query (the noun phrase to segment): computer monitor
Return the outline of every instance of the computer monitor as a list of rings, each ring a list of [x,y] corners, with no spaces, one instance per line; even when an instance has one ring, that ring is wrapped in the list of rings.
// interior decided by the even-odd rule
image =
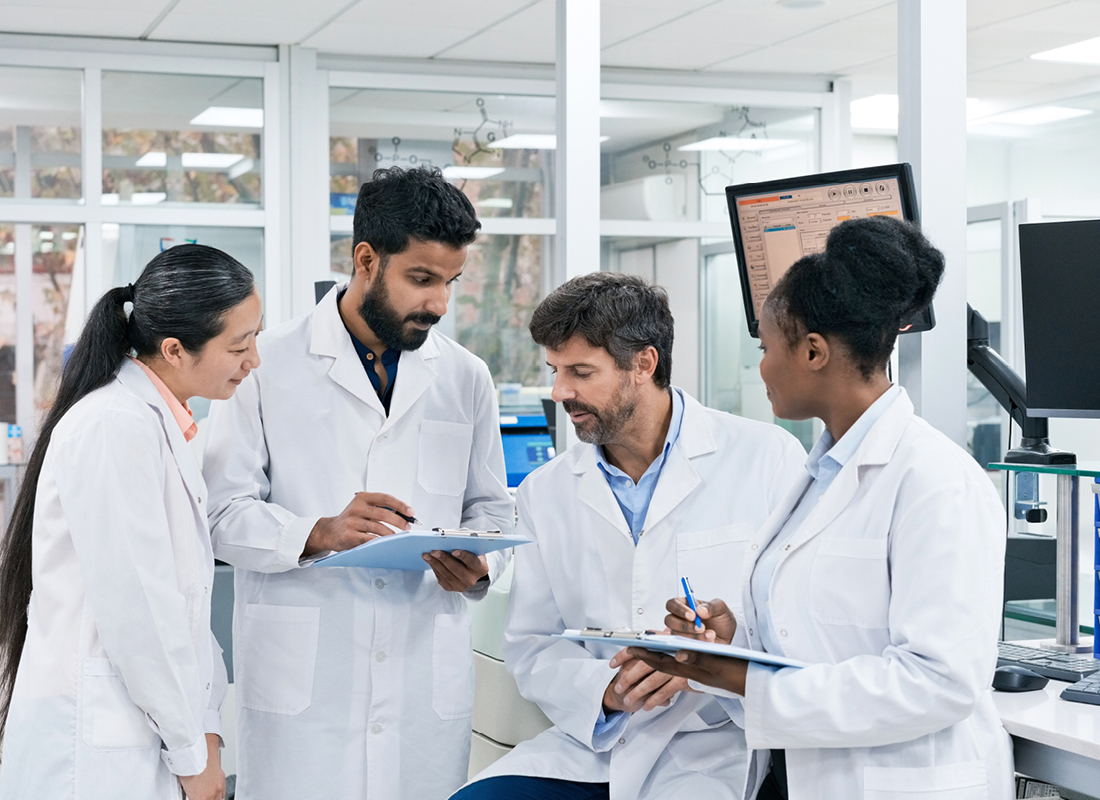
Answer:
[[[758,337],[759,317],[766,297],[789,268],[803,256],[822,251],[831,228],[848,219],[884,215],[915,222],[919,219],[912,175],[909,163],[837,172],[726,187],[726,192],[749,332]],[[930,306],[914,318],[903,322],[900,332],[914,332],[931,329],[936,323]]]
[[[554,457],[556,451],[548,429],[547,418],[544,414],[531,411],[517,409],[517,413],[511,413],[511,409],[503,409],[500,418],[500,426],[505,462],[507,485],[511,488],[517,487],[527,475]]]
[[[1096,319],[1100,311],[1100,220],[1021,224],[1019,230],[1024,349],[1026,372],[1027,415],[1034,417],[1100,417],[1100,363],[1096,343]]]

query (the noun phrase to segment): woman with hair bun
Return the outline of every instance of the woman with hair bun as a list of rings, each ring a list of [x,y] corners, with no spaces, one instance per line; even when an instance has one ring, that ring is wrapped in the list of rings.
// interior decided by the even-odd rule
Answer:
[[[889,383],[886,367],[902,322],[930,304],[945,267],[943,257],[914,226],[882,216],[845,222],[831,231],[825,250],[795,263],[766,300],[760,325],[761,373],[776,416],[787,419],[822,418],[826,429],[806,460],[806,472],[750,543],[742,577],[743,597],[701,603],[698,615],[707,628],[699,637],[784,655],[807,663],[805,669],[779,668],[682,651],[673,658],[634,648],[624,652],[670,674],[688,677],[696,688],[721,694],[731,717],[744,727],[754,763],[744,797],[773,798],[921,798],[925,800],[971,800],[1014,797],[1012,750],[990,695],[1002,601],[1005,519],[996,490],[970,455],[917,416],[904,390]],[[693,636],[695,615],[680,597],[669,600],[666,622],[675,633]]]
[[[220,767],[220,706],[226,690],[225,662],[208,626],[214,565],[207,522],[205,482],[188,444],[197,431],[186,403],[191,396],[225,400],[259,362],[255,341],[261,322],[261,304],[251,272],[225,253],[200,245],[182,245],[156,255],[133,285],[109,290],[94,306],[65,368],[55,403],[42,424],[0,553],[0,800],[37,798],[179,800],[182,792],[191,800],[221,800],[226,779]]]

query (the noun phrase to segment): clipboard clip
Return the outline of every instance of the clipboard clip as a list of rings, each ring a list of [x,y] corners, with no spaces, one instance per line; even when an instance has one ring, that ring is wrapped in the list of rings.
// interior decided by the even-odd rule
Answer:
[[[445,536],[475,538],[503,538],[503,533],[499,530],[487,530],[481,531],[464,528],[454,529],[448,529],[437,527],[432,529],[433,532]]]
[[[579,632],[582,637],[599,638],[621,638],[643,640],[645,636],[658,633],[652,630],[639,631],[631,630],[607,630],[599,628],[586,627]]]

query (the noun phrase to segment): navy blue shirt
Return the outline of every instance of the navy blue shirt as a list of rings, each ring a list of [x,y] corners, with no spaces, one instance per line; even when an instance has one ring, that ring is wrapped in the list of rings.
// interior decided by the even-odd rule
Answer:
[[[345,325],[357,354],[375,391],[388,415],[400,357],[400,351],[392,348],[383,351],[380,358],[387,376],[387,385],[384,394],[382,391],[381,382],[374,365],[379,356],[357,339]]]

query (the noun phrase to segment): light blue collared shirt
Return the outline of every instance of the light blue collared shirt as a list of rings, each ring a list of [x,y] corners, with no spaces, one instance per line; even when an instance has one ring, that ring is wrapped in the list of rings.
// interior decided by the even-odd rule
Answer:
[[[636,544],[643,529],[647,513],[663,467],[673,446],[678,438],[683,417],[684,401],[679,389],[672,387],[670,391],[672,402],[672,414],[663,450],[660,456],[653,461],[636,484],[630,476],[607,461],[600,446],[596,447],[597,463],[609,485],[622,512]]]
[[[684,400],[679,389],[672,387],[670,391],[672,402],[672,414],[664,447],[660,456],[654,460],[636,484],[626,473],[607,462],[600,446],[596,447],[597,463],[609,485],[622,512],[636,544],[643,529],[647,513],[663,467],[680,433],[684,408]],[[616,736],[628,717],[624,712],[615,712],[606,716],[601,708],[593,734],[600,740]]]
[[[783,547],[794,537],[843,467],[855,454],[873,425],[901,394],[900,388],[895,385],[888,389],[864,412],[839,441],[835,441],[826,428],[809,454],[805,466],[812,480],[781,529],[766,546],[756,565],[751,578],[751,593],[757,612],[758,627],[764,651],[782,654],[782,648],[777,639],[770,615],[770,590],[773,574],[783,552]]]

